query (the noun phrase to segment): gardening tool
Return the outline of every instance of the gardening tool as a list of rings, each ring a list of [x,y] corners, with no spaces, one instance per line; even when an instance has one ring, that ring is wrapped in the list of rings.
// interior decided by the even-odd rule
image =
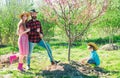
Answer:
[[[49,54],[53,59],[53,60],[55,63],[56,64],[60,62],[60,60],[58,61],[54,60],[54,59],[50,53],[50,52],[47,45],[46,46],[46,42],[42,39],[43,42]]]

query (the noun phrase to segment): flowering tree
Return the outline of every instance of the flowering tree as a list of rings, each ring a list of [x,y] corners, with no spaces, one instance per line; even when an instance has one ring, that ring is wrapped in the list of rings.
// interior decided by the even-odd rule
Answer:
[[[97,18],[103,15],[107,8],[108,4],[108,0],[44,0],[47,5],[46,5],[42,7],[42,11],[44,15],[47,20],[56,22],[57,26],[58,26],[65,31],[65,33],[68,39],[68,61],[70,61],[70,55],[71,47],[71,43],[78,37],[82,37],[84,34],[90,27],[93,22],[96,21]]]

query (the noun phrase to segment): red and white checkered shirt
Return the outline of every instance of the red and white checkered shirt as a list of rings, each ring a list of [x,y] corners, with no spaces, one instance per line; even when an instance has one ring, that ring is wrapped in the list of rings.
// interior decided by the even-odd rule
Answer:
[[[41,40],[40,35],[41,32],[43,34],[41,25],[40,21],[36,20],[35,21],[31,20],[30,20],[26,23],[26,27],[29,28],[30,28],[30,32],[28,32],[28,37],[30,42],[37,43]],[[40,28],[40,32],[37,32],[37,29]]]

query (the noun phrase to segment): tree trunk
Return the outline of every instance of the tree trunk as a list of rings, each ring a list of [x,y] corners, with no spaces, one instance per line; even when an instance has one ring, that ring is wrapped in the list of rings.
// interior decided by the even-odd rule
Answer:
[[[68,61],[70,61],[70,57],[71,51],[71,38],[69,38],[68,45]]]
[[[68,60],[70,63],[70,59],[71,49],[71,26],[70,28],[71,25],[69,23],[68,35]]]

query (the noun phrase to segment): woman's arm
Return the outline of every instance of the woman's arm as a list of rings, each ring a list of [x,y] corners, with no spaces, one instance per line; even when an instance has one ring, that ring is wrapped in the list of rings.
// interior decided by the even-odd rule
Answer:
[[[22,35],[30,31],[30,29],[28,29],[24,31],[24,26],[22,24],[19,28],[19,33],[17,34]]]

